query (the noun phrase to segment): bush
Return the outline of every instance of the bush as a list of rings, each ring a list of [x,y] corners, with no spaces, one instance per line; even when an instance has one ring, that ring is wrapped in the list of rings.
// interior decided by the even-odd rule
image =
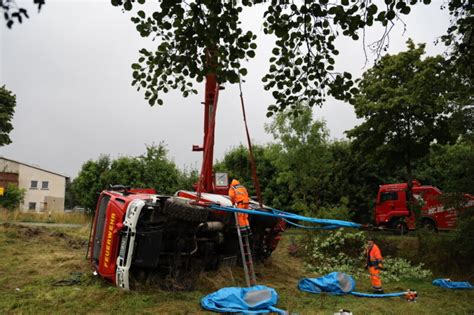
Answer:
[[[383,252],[383,256],[391,256],[396,257],[400,256],[400,252],[399,247],[403,239],[397,236],[393,239],[392,236],[388,236],[379,234],[374,234],[376,235],[371,235],[374,239],[374,241],[382,251]],[[402,257],[407,258],[406,256],[402,256]]]
[[[414,265],[407,260],[402,258],[395,258],[388,256],[384,259],[384,269],[382,275],[384,282],[395,282],[406,279],[424,279],[432,276],[432,272],[427,269],[423,269],[424,264]]]
[[[458,227],[455,233],[454,239],[456,244],[459,251],[459,257],[462,263],[468,263],[472,268],[472,263],[474,260],[474,206],[460,212],[458,215]]]
[[[346,232],[341,229],[336,231],[326,232],[324,231],[319,233],[307,236],[308,241],[304,247],[307,258],[307,267],[312,271],[322,274],[326,274],[335,271],[339,271],[347,273],[357,278],[364,265],[364,246],[366,238],[363,232]]]
[[[456,230],[448,233],[436,233],[438,234],[418,232],[419,248],[419,259],[436,271],[443,274],[450,275],[456,274],[463,275],[471,275],[474,271],[474,239],[474,208],[469,208],[459,213],[458,220],[458,226]]]
[[[19,206],[21,202],[23,202],[25,195],[26,191],[27,190],[18,188],[16,185],[12,184],[8,184],[8,185],[3,196],[0,196],[0,207],[6,208],[7,209],[11,211],[16,210]]]
[[[365,252],[367,237],[364,232],[350,232],[341,229],[334,231],[323,231],[315,233],[307,234],[304,240],[304,252],[306,260],[306,265],[309,270],[322,275],[335,271],[343,272],[352,275],[356,280],[366,276],[368,272],[364,269],[366,261]],[[384,282],[400,281],[406,279],[423,279],[432,275],[431,271],[423,268],[423,264],[415,265],[411,264],[408,260],[401,258],[394,258],[388,255],[384,259],[384,269],[382,276]],[[379,242],[383,254],[384,251],[383,242]],[[396,252],[392,247],[391,251]]]
[[[337,206],[324,206],[319,209],[317,213],[318,216],[322,218],[328,219],[332,219],[350,221],[352,217],[352,213],[348,207],[348,202],[350,201],[346,198],[344,197],[340,199],[340,204]]]

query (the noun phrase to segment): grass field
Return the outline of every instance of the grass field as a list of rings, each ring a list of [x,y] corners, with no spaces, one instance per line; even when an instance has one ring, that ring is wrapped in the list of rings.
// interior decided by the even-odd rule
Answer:
[[[200,298],[224,286],[243,286],[242,270],[238,267],[225,268],[216,272],[209,272],[199,275],[197,290],[190,292],[172,292],[150,287],[133,292],[124,292],[92,275],[90,267],[84,258],[88,233],[88,228],[71,230],[15,226],[2,223],[0,230],[0,314],[115,314],[207,314],[199,305]],[[278,307],[285,309],[291,314],[331,314],[342,308],[350,310],[355,314],[474,314],[474,291],[451,291],[432,286],[430,282],[403,282],[386,285],[385,290],[391,292],[404,290],[408,288],[417,289],[419,297],[417,303],[410,303],[401,298],[379,299],[372,299],[344,296],[314,295],[298,291],[295,286],[301,277],[313,277],[318,275],[306,273],[301,259],[289,256],[287,252],[288,235],[269,261],[256,267],[259,284],[264,284],[276,289],[280,296]],[[358,291],[369,292],[370,286],[368,279],[357,284]],[[78,279],[78,284],[62,286],[57,281]]]
[[[49,213],[45,212],[40,213],[34,212],[8,211],[6,210],[0,210],[0,221],[5,222],[22,222],[45,223],[53,223],[76,224],[86,224],[91,221],[91,217],[83,213],[75,213],[53,212]]]

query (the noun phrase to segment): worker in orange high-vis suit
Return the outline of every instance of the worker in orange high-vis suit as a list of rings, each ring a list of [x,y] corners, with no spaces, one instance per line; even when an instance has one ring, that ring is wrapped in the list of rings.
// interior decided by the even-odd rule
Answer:
[[[249,196],[246,188],[237,180],[233,179],[230,186],[228,194],[233,205],[238,208],[243,209],[249,209]],[[251,231],[248,219],[248,214],[244,213],[238,213],[237,216],[238,220],[238,224],[242,235],[246,236],[251,235]]]
[[[383,258],[380,250],[378,246],[374,242],[374,238],[368,238],[368,246],[366,250],[366,254],[367,260],[366,269],[367,267],[370,275],[371,282],[374,293],[383,294],[384,292],[382,288],[382,283],[381,279],[380,272],[383,268]]]

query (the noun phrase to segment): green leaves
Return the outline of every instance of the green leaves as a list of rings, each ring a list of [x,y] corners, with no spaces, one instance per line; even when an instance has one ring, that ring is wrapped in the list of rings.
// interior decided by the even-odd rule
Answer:
[[[293,108],[295,104],[303,102],[309,106],[322,105],[328,94],[340,100],[352,101],[354,96],[353,82],[351,76],[335,74],[335,56],[339,54],[335,44],[335,40],[341,30],[343,35],[359,41],[359,31],[364,28],[373,25],[374,19],[386,26],[388,20],[393,20],[396,16],[397,10],[405,14],[409,12],[409,5],[395,0],[385,0],[387,11],[379,11],[379,7],[374,3],[367,5],[352,1],[341,1],[339,5],[327,5],[329,1],[313,1],[287,6],[277,4],[270,6],[265,13],[264,30],[265,34],[275,34],[277,38],[276,45],[272,50],[269,69],[263,80],[265,84],[265,89],[271,91],[276,102],[275,106],[269,107],[269,111],[282,111],[288,107]]]
[[[256,35],[241,28],[241,14],[244,6],[252,6],[261,2],[247,1],[240,2],[228,1],[160,1],[155,12],[148,16],[139,6],[144,4],[145,0],[111,0],[114,6],[123,6],[123,10],[132,10],[133,6],[137,7],[136,14],[131,20],[142,37],[151,37],[159,43],[156,49],[151,51],[142,50],[138,62],[132,65],[134,72],[133,85],[148,92],[145,97],[152,104],[160,100],[159,93],[178,89],[186,96],[194,92],[193,83],[202,81],[208,73],[215,73],[219,83],[235,83],[239,81],[239,75],[244,76],[248,73],[241,66],[243,61],[256,56]],[[335,38],[340,34],[359,41],[361,30],[377,22],[385,26],[391,21],[395,20],[398,14],[408,14],[413,3],[397,0],[386,0],[384,6],[376,3],[344,0],[330,4],[328,0],[321,1],[298,1],[288,4],[275,1],[268,6],[263,16],[263,30],[265,34],[273,34],[276,38],[275,46],[272,50],[268,72],[262,80],[265,84],[264,88],[272,93],[275,99],[275,105],[267,108],[274,112],[281,111],[288,107],[294,109],[299,102],[309,106],[322,105],[328,94],[342,100],[349,101],[353,99],[352,88],[354,84],[352,78],[335,73],[335,57],[339,52],[336,48]],[[382,40],[380,47],[386,45]]]
[[[395,17],[395,11],[391,10],[389,10],[386,14],[387,21],[388,20],[393,20]]]
[[[21,7],[13,0],[4,0],[6,1],[0,0],[0,8],[3,12],[3,16],[6,22],[6,26],[11,29],[15,22],[22,23],[24,19],[28,19],[29,17],[28,13],[26,9]],[[33,0],[34,5],[37,6],[39,12],[44,4],[45,4],[45,0]]]
[[[446,34],[441,37],[441,41],[449,48],[449,60],[456,69],[457,74],[461,76],[473,86],[474,82],[474,69],[472,60],[474,60],[474,47],[472,38],[474,24],[472,15],[474,11],[472,5],[472,1],[465,0],[465,1],[452,0],[448,2],[447,8],[451,17],[450,22],[450,26],[447,31]],[[469,93],[459,93],[459,99],[471,99],[466,102],[472,102],[472,91]]]
[[[431,143],[451,143],[467,132],[467,125],[463,128],[457,128],[464,119],[456,114],[461,112],[462,105],[452,106],[456,103],[450,99],[452,94],[456,94],[464,89],[467,82],[452,74],[444,59],[440,56],[422,58],[424,51],[424,45],[416,46],[410,39],[407,44],[408,50],[392,56],[383,56],[377,65],[364,73],[357,90],[350,90],[355,96],[353,103],[358,118],[364,118],[365,122],[348,132],[348,136],[354,139],[354,146],[375,159],[385,159],[387,165],[404,165],[408,178],[411,178],[412,164],[427,154]]]
[[[11,140],[9,134],[13,129],[12,122],[15,110],[16,104],[16,97],[11,91],[7,90],[5,86],[0,86],[0,147],[11,143]]]
[[[195,81],[200,82],[210,73],[215,73],[219,83],[238,83],[239,76],[246,76],[249,71],[241,66],[243,60],[255,57],[256,43],[256,35],[249,31],[245,31],[239,26],[242,7],[231,2],[210,1],[200,2],[191,2],[186,6],[180,1],[161,1],[157,10],[148,17],[144,10],[138,10],[136,14],[131,20],[142,37],[152,36],[160,42],[155,50],[142,49],[137,63],[132,64],[133,78],[132,85],[145,91],[145,97],[151,106],[157,104],[162,105],[163,101],[160,97],[161,92],[166,93],[171,90],[179,90],[184,97],[197,93],[193,85]],[[124,1],[116,4],[123,5],[125,10],[131,10],[133,5],[138,6],[146,1]]]
[[[0,207],[4,208],[10,211],[12,211],[17,210],[20,205],[24,200],[25,195],[26,193],[26,189],[19,188],[14,184],[10,183],[5,187],[4,195],[0,197]]]
[[[90,209],[95,209],[98,194],[110,185],[115,185],[120,184],[137,188],[156,188],[160,193],[167,194],[171,194],[180,189],[191,189],[193,180],[189,175],[184,172],[179,171],[176,166],[167,156],[166,146],[162,142],[158,145],[147,146],[145,153],[139,156],[132,157],[124,156],[113,160],[108,156],[102,155],[96,160],[89,160],[83,164],[79,173],[72,183],[72,188],[76,193],[79,200],[80,204]]]
[[[375,14],[378,10],[377,6],[375,4],[371,4],[367,9],[367,14],[371,15],[375,15]]]
[[[348,273],[358,279],[366,277],[367,272],[363,267],[366,260],[365,252],[367,240],[367,235],[363,232],[344,231],[340,230],[328,232],[322,231],[308,233],[305,238],[301,239],[300,246],[305,248],[306,257],[305,258],[311,271],[321,274],[326,274],[335,270]],[[398,282],[402,280],[415,279],[420,280],[428,278],[432,276],[432,272],[421,264],[416,265],[403,258],[386,256],[384,259],[384,265],[383,278],[385,283]],[[339,211],[339,209],[332,209],[328,213]]]
[[[128,11],[130,11],[132,9],[132,5],[131,1],[125,1],[123,5],[124,9]]]

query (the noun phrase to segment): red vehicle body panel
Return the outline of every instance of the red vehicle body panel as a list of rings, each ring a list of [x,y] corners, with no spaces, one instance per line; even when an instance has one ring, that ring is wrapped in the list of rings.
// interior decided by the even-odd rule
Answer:
[[[403,218],[409,229],[415,229],[415,215],[410,212],[407,206],[407,190],[408,188],[406,183],[381,185],[379,189],[375,211],[375,225],[390,225],[395,219]],[[458,209],[453,207],[446,208],[442,202],[442,191],[436,187],[427,185],[422,185],[418,182],[414,180],[412,190],[413,198],[413,202],[421,205],[421,214],[422,218],[432,221],[437,229],[444,230],[454,229],[456,225]],[[474,204],[474,196],[464,194],[466,204],[459,208],[465,208]]]

